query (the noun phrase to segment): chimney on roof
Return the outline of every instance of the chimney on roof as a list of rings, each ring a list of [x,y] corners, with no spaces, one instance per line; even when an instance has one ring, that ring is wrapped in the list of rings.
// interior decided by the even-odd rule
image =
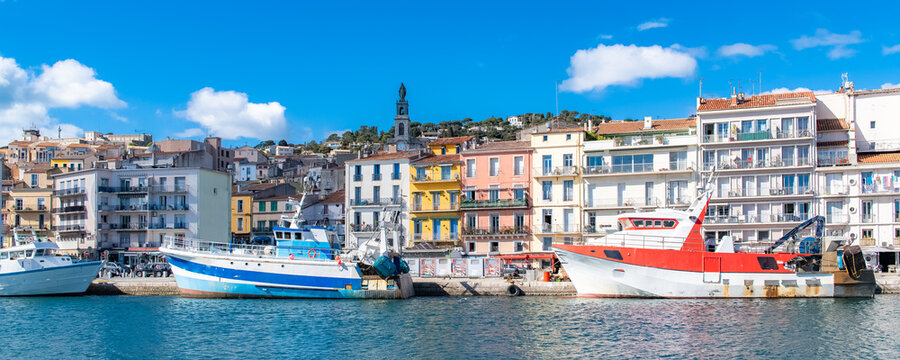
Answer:
[[[592,118],[588,120],[588,129],[589,131],[593,131],[593,125]]]
[[[652,128],[652,117],[650,116],[645,116],[644,119],[644,124],[643,129],[648,130]]]

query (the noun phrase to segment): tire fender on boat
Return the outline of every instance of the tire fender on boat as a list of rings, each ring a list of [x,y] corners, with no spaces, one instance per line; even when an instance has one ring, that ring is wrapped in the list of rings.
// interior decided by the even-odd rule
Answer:
[[[510,296],[518,296],[522,295],[522,291],[518,286],[514,285],[509,285],[507,289],[507,295]]]

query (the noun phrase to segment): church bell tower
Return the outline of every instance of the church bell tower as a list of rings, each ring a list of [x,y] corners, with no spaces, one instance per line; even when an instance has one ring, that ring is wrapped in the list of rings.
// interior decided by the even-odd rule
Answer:
[[[408,103],[405,98],[406,94],[406,90],[405,86],[402,82],[399,91],[399,99],[396,103],[396,110],[394,132],[394,142],[397,143],[399,150],[406,150],[410,139],[409,132],[410,119],[408,114]]]

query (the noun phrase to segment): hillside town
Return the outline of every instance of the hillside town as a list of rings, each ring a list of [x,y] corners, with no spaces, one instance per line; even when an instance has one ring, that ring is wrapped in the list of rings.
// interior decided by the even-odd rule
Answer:
[[[613,120],[602,117],[573,122],[556,116],[536,125],[515,115],[503,120],[502,128],[515,129],[515,140],[500,140],[485,136],[454,136],[449,129],[413,132],[405,86],[400,89],[391,137],[380,143],[354,144],[352,150],[336,139],[323,142],[326,151],[319,153],[282,143],[229,148],[216,136],[201,140],[156,139],[150,134],[111,134],[87,130],[82,137],[60,138],[29,129],[2,149],[3,247],[9,247],[16,233],[30,230],[59,244],[61,252],[82,259],[102,259],[127,265],[162,259],[158,250],[165,237],[230,241],[236,244],[268,244],[281,218],[299,211],[291,204],[305,191],[308,195],[300,210],[306,222],[333,228],[345,246],[354,247],[376,235],[381,224],[391,222],[390,241],[411,258],[497,258],[532,268],[554,267],[553,244],[578,244],[622,230],[618,214],[662,208],[687,208],[700,194],[698,188],[711,178],[714,189],[701,234],[710,247],[727,236],[742,245],[769,244],[812,216],[825,216],[828,236],[844,236],[862,247],[872,268],[887,271],[900,264],[900,140],[896,116],[900,111],[900,89],[858,90],[847,80],[831,93],[793,92],[747,96],[736,90],[727,98],[696,98],[695,112],[676,119]],[[304,179],[315,178],[313,188],[304,188]]]

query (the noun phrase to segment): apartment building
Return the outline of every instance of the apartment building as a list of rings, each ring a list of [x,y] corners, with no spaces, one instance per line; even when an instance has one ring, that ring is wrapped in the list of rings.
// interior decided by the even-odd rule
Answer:
[[[582,205],[584,200],[582,192],[583,148],[586,130],[582,128],[570,128],[538,131],[531,134],[532,160],[532,195],[533,241],[532,248],[536,251],[550,251],[553,243],[571,244],[581,242],[582,236]]]
[[[900,89],[855,90],[852,83],[846,82],[840,91],[833,94],[817,95],[818,105],[816,110],[818,122],[816,183],[818,183],[816,213],[826,217],[826,230],[828,234],[848,237],[862,248],[869,265],[885,272],[900,263],[900,166],[900,127],[895,118],[900,111]]]
[[[273,229],[277,226],[284,226],[284,223],[280,220],[284,217],[292,218],[296,210],[290,200],[295,198],[298,202],[303,195],[278,195],[265,197],[259,196],[253,198],[251,211],[252,231],[253,236],[274,237]]]
[[[251,239],[252,221],[252,210],[253,196],[249,193],[239,193],[233,189],[231,204],[231,226],[232,240],[236,243],[249,243]]]
[[[94,169],[63,173],[54,176],[53,222],[61,250],[82,257],[96,259],[102,251],[108,253],[108,260],[130,264],[138,261],[141,255],[154,253],[161,244],[163,237],[168,236],[224,241],[230,240],[228,208],[231,197],[231,180],[227,174],[203,169],[189,168],[150,168],[146,169]]]
[[[493,142],[462,152],[462,195],[460,204],[464,225],[461,235],[465,253],[471,256],[495,256],[540,251],[541,249],[532,249],[532,237],[531,233],[532,215],[530,206],[532,150],[530,142],[518,141]]]
[[[411,162],[410,194],[411,198],[410,217],[412,236],[412,244],[428,243],[438,247],[451,247],[458,246],[460,229],[459,218],[462,162],[460,153],[474,146],[472,136],[437,139],[428,144],[428,149],[436,155]]]
[[[272,236],[271,229],[275,223],[270,224],[269,220],[277,222],[281,213],[270,216],[264,214],[273,206],[264,204],[260,211],[260,204],[254,203],[255,199],[298,197],[296,188],[290,184],[282,183],[239,183],[232,186],[231,199],[231,231],[232,239],[238,242],[246,243],[258,237],[261,242]],[[279,206],[276,200],[275,213],[280,209],[285,209],[284,205]],[[254,214],[258,214],[255,219]]]
[[[49,188],[39,188],[21,187],[19,188],[11,188],[8,192],[8,197],[5,203],[5,212],[6,218],[4,225],[8,225],[8,231],[4,234],[2,246],[5,247],[13,246],[13,229],[18,229],[27,233],[34,229],[36,235],[53,239],[50,203],[53,190]]]
[[[595,126],[590,140],[584,141],[584,171],[582,175],[585,198],[584,205],[584,237],[604,237],[608,231],[618,231],[617,222],[620,213],[635,211],[648,211],[659,207],[686,208],[696,197],[696,177],[699,172],[695,162],[698,147],[694,118],[653,120],[648,117],[641,121],[613,121]]]
[[[346,162],[345,191],[345,207],[347,215],[345,231],[347,246],[354,247],[376,235],[377,224],[385,220],[383,212],[398,213],[397,223],[399,236],[403,239],[392,239],[393,234],[388,234],[392,241],[397,241],[398,246],[408,246],[410,237],[409,227],[410,215],[409,211],[410,185],[410,166],[412,162],[427,156],[420,151],[379,153]]]
[[[303,206],[303,218],[307,223],[322,226],[332,227],[343,245],[345,240],[345,193],[343,189],[327,195],[319,199],[308,201]]]
[[[714,191],[704,223],[704,236],[708,239],[719,239],[729,234],[738,243],[757,244],[770,243],[811,216],[815,199],[813,171],[815,163],[816,121],[816,97],[811,91],[781,94],[745,96],[741,94],[732,94],[731,98],[698,99],[697,121],[703,176],[715,170],[717,176]]]

